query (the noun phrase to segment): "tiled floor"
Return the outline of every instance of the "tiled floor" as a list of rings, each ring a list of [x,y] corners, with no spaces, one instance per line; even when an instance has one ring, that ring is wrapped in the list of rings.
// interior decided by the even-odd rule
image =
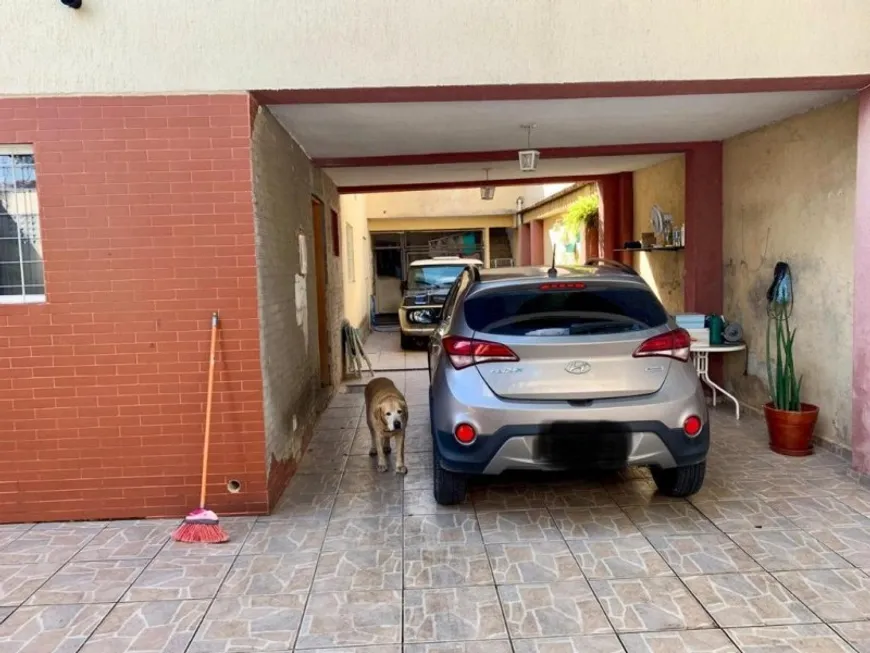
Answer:
[[[426,353],[423,349],[403,351],[399,346],[398,332],[372,332],[364,344],[364,349],[370,360],[375,371],[385,371],[400,372],[406,370],[423,370],[427,369]]]
[[[740,651],[755,653],[870,651],[870,494],[848,477],[846,464],[824,451],[804,460],[779,457],[766,450],[762,423],[750,416],[737,424],[729,412],[715,413],[714,443],[705,489],[689,501],[660,498],[643,472],[589,479],[521,478],[475,486],[468,504],[454,508],[437,507],[432,501],[425,373],[404,371],[394,373],[411,406],[406,477],[377,473],[367,453],[369,436],[361,427],[362,395],[340,394],[326,413],[313,444],[273,517],[224,519],[233,541],[225,545],[187,546],[167,541],[175,521],[0,526],[0,653],[224,653],[250,651],[343,651],[347,653],[716,653]]]

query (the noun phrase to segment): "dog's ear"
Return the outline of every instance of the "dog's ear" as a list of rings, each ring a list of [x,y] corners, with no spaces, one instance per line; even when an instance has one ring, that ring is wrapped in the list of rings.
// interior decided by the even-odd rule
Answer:
[[[374,408],[374,412],[373,410],[375,420],[380,423],[384,423],[384,413],[383,406],[382,402],[376,402]]]
[[[403,424],[407,425],[409,418],[409,413],[408,406],[405,400],[403,398],[399,404],[401,409],[402,413],[401,412]]]

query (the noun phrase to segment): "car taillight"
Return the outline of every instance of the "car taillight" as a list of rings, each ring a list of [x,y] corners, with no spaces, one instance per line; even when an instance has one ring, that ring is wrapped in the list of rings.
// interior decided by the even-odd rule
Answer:
[[[468,424],[460,424],[455,427],[454,435],[457,441],[466,445],[473,443],[477,435],[474,427]]]
[[[683,329],[677,329],[667,333],[652,337],[641,344],[634,353],[633,356],[637,358],[642,357],[666,357],[675,359],[681,361],[686,361],[689,359],[691,338],[688,332]]]
[[[449,336],[443,339],[443,345],[452,365],[457,369],[463,369],[477,364],[489,362],[511,362],[519,360],[518,356],[509,348],[501,344],[453,336]]]
[[[685,434],[690,437],[696,437],[701,432],[702,426],[702,420],[697,416],[692,415],[685,420],[683,427]]]
[[[539,290],[543,291],[577,289],[585,289],[587,284],[580,282],[551,282],[542,284],[539,286]]]

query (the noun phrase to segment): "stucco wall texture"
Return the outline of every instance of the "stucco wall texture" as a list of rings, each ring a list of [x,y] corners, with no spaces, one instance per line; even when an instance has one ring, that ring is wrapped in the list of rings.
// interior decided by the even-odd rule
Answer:
[[[369,331],[370,300],[372,289],[372,246],[366,213],[366,195],[342,195],[340,200],[342,259],[343,294],[344,296],[343,315],[354,326],[361,329],[363,336]],[[352,243],[348,238],[348,225],[352,231]]]
[[[323,201],[326,209],[327,317],[329,323],[331,388],[336,388],[341,380],[340,324],[343,300],[341,258],[334,256],[332,227],[329,210],[338,206],[337,192],[327,177],[313,167],[303,151],[265,107],[257,109],[251,141],[260,338],[260,356],[263,373],[263,395],[265,419],[265,451],[270,501],[278,498],[312,434],[316,414],[329,397],[330,391],[321,387],[313,224],[311,203],[313,195]],[[304,294],[296,296],[296,276],[301,279]],[[305,248],[305,270],[300,255],[300,234]]]
[[[633,173],[634,205],[634,238],[640,242],[642,232],[651,232],[650,211],[654,205],[658,205],[664,213],[671,213],[675,228],[685,224],[685,155],[680,155],[666,161]],[[685,265],[685,254],[681,251],[639,252],[633,254],[635,268],[651,286],[668,311],[672,314],[684,311],[684,291],[683,280]],[[694,235],[687,233],[687,239]]]
[[[797,327],[795,354],[798,373],[804,375],[803,399],[821,407],[817,436],[847,448],[851,445],[853,252],[852,240],[855,200],[858,102],[854,99],[816,110],[724,142],[724,220],[725,310],[727,317],[743,324],[749,348],[747,373],[744,377],[744,359],[740,356],[726,357],[726,381],[746,402],[758,406],[767,402],[765,356],[766,318],[766,294],[777,260],[789,263],[794,277],[795,301],[792,325]]]
[[[82,10],[72,11],[55,2],[0,1],[0,89],[9,94],[32,94],[227,91],[281,88],[323,88],[585,82],[625,80],[689,80],[865,74],[870,68],[870,39],[866,39],[870,3],[860,0],[800,0],[630,0],[528,0],[512,2],[508,13],[505,0],[431,0],[423,3],[404,0],[296,0],[288,12],[288,0],[213,0],[209,2],[85,0]],[[596,25],[577,38],[579,25]],[[662,48],[662,35],[679,34]]]

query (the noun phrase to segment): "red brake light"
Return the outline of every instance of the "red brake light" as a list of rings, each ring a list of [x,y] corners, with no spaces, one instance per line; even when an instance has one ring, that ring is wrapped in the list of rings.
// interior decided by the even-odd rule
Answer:
[[[694,415],[687,418],[684,423],[683,429],[687,436],[692,437],[696,437],[700,432],[702,428],[702,422],[700,418]]]
[[[502,344],[453,336],[449,336],[443,339],[443,345],[452,365],[457,369],[461,369],[482,363],[503,361],[510,362],[519,360],[518,356],[509,348]]]
[[[463,444],[471,444],[476,438],[476,431],[470,424],[458,424],[455,429],[454,434],[457,441]]]
[[[554,282],[550,283],[544,283],[539,286],[539,290],[543,291],[554,290],[581,289],[585,288],[587,284],[580,282]]]
[[[685,362],[689,359],[691,338],[687,331],[683,329],[676,329],[676,330],[650,338],[640,345],[634,353],[634,358],[655,356],[671,358]]]

